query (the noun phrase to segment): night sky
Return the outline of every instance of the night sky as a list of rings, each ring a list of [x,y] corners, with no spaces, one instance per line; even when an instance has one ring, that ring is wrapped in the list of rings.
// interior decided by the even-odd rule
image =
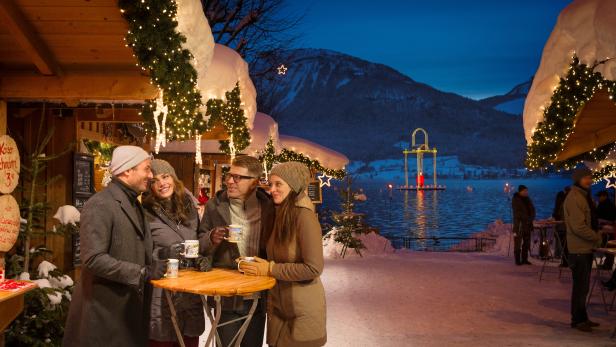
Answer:
[[[543,47],[557,19],[559,13],[571,0],[383,0],[379,1],[349,0],[318,0],[307,2],[295,0],[289,2],[290,10],[296,13],[305,13],[305,17],[297,29],[301,36],[298,47],[324,48],[346,53],[363,59],[388,65],[418,81],[426,83],[441,90],[457,93],[475,99],[506,93],[514,86],[529,79],[537,69]]]

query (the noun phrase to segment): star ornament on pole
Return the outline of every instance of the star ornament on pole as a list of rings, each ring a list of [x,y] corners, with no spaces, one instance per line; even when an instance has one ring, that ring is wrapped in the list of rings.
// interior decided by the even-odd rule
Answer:
[[[320,180],[320,185],[321,187],[326,186],[331,187],[331,180],[333,177],[328,175],[324,173],[322,173],[322,174],[318,176],[319,182]]]
[[[279,75],[286,75],[286,73],[288,69],[284,64],[282,64],[277,68],[278,74]]]
[[[604,177],[604,178],[607,182],[606,187],[606,189],[613,188],[615,188],[616,190],[616,173],[612,172],[609,176]]]

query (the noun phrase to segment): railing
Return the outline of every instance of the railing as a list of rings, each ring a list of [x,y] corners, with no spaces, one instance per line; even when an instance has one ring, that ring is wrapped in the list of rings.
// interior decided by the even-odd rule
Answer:
[[[496,243],[496,239],[490,238],[456,237],[434,237],[430,238],[408,237],[392,237],[390,239],[395,249],[407,249],[423,251],[446,252],[482,252],[492,246]]]

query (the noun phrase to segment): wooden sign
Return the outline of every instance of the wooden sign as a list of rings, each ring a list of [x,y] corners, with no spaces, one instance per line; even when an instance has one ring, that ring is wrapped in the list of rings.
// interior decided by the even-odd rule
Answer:
[[[311,181],[308,186],[307,189],[308,195],[313,203],[316,204],[321,204],[322,202],[322,189],[321,185],[319,181]]]
[[[9,194],[14,190],[18,183],[20,170],[20,161],[18,148],[14,140],[9,135],[2,135],[0,138],[0,193]]]
[[[19,233],[20,225],[20,216],[18,203],[12,195],[2,195],[0,198],[0,252],[7,252],[12,248],[16,241]]]

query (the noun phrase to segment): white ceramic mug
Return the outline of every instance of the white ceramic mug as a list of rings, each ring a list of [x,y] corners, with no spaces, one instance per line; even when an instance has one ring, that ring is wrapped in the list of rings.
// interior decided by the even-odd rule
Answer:
[[[165,276],[167,278],[176,278],[178,277],[179,265],[179,260],[177,259],[168,259],[167,266],[167,270]]]
[[[238,261],[238,265],[237,266],[238,270],[240,273],[244,273],[244,271],[240,269],[240,264],[243,262],[254,262],[255,260],[255,258],[253,257],[240,257]]]
[[[243,235],[242,230],[242,226],[240,225],[229,225],[228,228],[228,237],[224,238],[229,242],[236,243],[242,241]]]
[[[184,252],[180,254],[185,258],[198,258],[199,254],[199,241],[197,240],[187,240],[182,243],[184,246]]]

